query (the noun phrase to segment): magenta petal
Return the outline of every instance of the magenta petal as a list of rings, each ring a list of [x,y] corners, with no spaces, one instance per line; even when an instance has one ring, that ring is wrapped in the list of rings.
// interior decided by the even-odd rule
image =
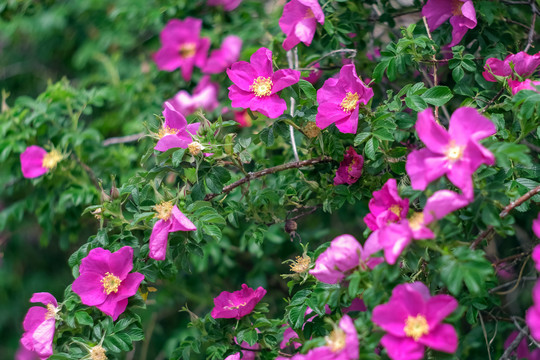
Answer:
[[[316,124],[320,129],[324,129],[334,123],[346,121],[350,118],[350,114],[346,113],[340,108],[338,104],[333,103],[329,102],[326,102],[319,105],[317,114],[316,115]]]
[[[136,294],[141,282],[144,280],[144,275],[138,272],[134,272],[127,275],[127,277],[122,281],[118,291],[114,296],[117,302],[118,301],[128,298]]]
[[[299,71],[288,69],[284,69],[276,71],[273,75],[272,80],[273,84],[271,93],[274,94],[283,89],[294,84],[298,83],[301,74]]]
[[[34,341],[33,348],[36,353],[45,358],[53,354],[52,343],[54,338],[55,328],[55,319],[51,318],[42,322],[34,331],[32,337]]]
[[[251,87],[254,81],[259,75],[256,70],[251,64],[244,61],[240,61],[232,64],[231,68],[226,71],[229,78],[236,86],[242,90],[247,92],[251,92]]]
[[[197,123],[194,123],[187,125],[186,130],[189,134],[193,136],[193,135],[197,135],[198,132],[201,125],[198,121]]]
[[[532,258],[535,263],[535,267],[537,271],[540,271],[540,245],[537,245],[534,249],[532,253]]]
[[[207,38],[200,38],[197,44],[197,48],[196,53],[194,57],[194,64],[198,67],[203,68],[205,65],[207,61],[207,54],[210,47],[210,40]]]
[[[458,342],[457,334],[453,326],[446,324],[440,324],[434,328],[430,328],[429,333],[423,336],[419,339],[419,342],[435,350],[449,353],[453,353],[457,350]]]
[[[79,271],[81,274],[85,272],[91,272],[96,273],[102,276],[107,272],[110,272],[108,260],[111,254],[111,252],[102,248],[95,248],[90,251],[86,257],[82,259]]]
[[[23,321],[23,327],[25,331],[29,332],[33,332],[45,319],[48,310],[44,307],[38,306],[32,306],[28,311]]]
[[[244,108],[249,108],[251,100],[256,96],[252,92],[248,92],[243,90],[234,84],[229,87],[229,92],[228,96],[231,101],[231,106],[234,107]]]
[[[37,293],[34,293],[31,299],[30,298],[30,302],[35,303],[39,302],[45,305],[51,304],[55,306],[56,307],[58,306],[57,301],[53,295],[49,293],[45,292],[41,292]]]
[[[21,168],[24,178],[33,178],[38,177],[46,173],[49,170],[43,166],[43,159],[47,152],[42,148],[38,146],[33,145],[26,148],[24,152],[20,156]]]
[[[434,155],[430,150],[426,149],[419,150],[414,150],[408,155],[406,163],[406,171],[410,178],[412,188],[416,190],[425,190],[428,184],[425,174],[425,160],[429,157]]]
[[[158,220],[155,224],[152,230],[149,243],[149,254],[150,258],[157,260],[164,260],[166,256],[169,230],[172,225],[171,221]]]
[[[449,130],[448,132],[451,138],[455,140],[457,144],[464,145],[471,139],[477,141],[493,135],[496,133],[496,128],[493,122],[484,116],[478,113],[478,110],[470,107],[461,107],[452,114],[450,121]]]
[[[405,337],[397,337],[386,333],[381,340],[381,344],[386,348],[389,357],[393,360],[421,360],[424,356],[424,346],[414,341],[413,339]]]
[[[164,126],[181,131],[187,126],[187,122],[184,116],[180,112],[175,109],[173,104],[168,101],[164,103],[164,109],[162,113],[165,119]]]
[[[183,63],[183,59],[179,55],[179,48],[175,47],[174,48],[170,47],[164,47],[159,50],[153,55],[153,59],[156,63],[159,70],[169,71],[173,71],[181,67]]]
[[[250,109],[253,111],[257,111],[266,116],[273,119],[278,117],[284,113],[287,109],[287,105],[285,101],[276,94],[274,94],[269,96],[261,97],[260,98],[255,96],[251,99],[250,104]]]
[[[540,310],[538,305],[536,304],[535,304],[529,308],[526,313],[526,322],[529,327],[532,336],[535,340],[540,341]]]
[[[428,108],[419,113],[415,128],[420,139],[430,150],[436,153],[443,154],[446,150],[450,141],[449,135],[443,127],[436,122],[431,108]]]
[[[107,297],[101,282],[103,276],[97,273],[93,272],[82,272],[80,276],[73,282],[72,287],[73,292],[80,296],[82,303],[88,306],[95,306],[103,303]]]
[[[273,72],[272,65],[272,52],[266,48],[262,47],[256,51],[250,58],[250,62],[258,77],[259,76],[268,77],[272,77]]]
[[[444,295],[437,295],[432,297],[427,301],[425,314],[427,314],[426,319],[430,327],[434,327],[438,324],[445,318],[449,315],[457,308],[458,304],[455,298],[451,296],[442,294]]]
[[[534,221],[533,219],[533,223],[532,227],[533,231],[538,238],[540,238],[540,213],[537,218]]]
[[[195,63],[195,58],[185,58],[181,67],[181,72],[182,76],[185,81],[190,81]]]
[[[359,107],[357,106],[352,112],[350,115],[345,117],[344,119],[336,121],[335,126],[343,133],[349,133],[356,134],[358,125]]]
[[[464,196],[468,198],[468,199],[472,199],[474,195],[474,191],[473,187],[472,176],[473,171],[471,171],[470,166],[470,161],[467,159],[462,159],[464,160],[457,161],[453,164],[451,170],[447,172],[447,176],[450,181],[463,192]]]
[[[164,152],[170,149],[177,148],[181,148],[186,149],[191,142],[191,138],[187,141],[184,139],[182,139],[175,135],[165,135],[163,138],[159,139],[154,149],[160,151]]]
[[[133,249],[129,246],[125,246],[110,255],[109,260],[109,266],[110,272],[122,280],[126,277],[129,272],[133,269]]]
[[[439,190],[434,193],[427,201],[423,211],[424,217],[424,224],[427,225],[436,220],[441,219],[450,213],[461,208],[467,206],[471,200],[450,190]]]
[[[300,39],[297,38],[294,34],[295,33],[290,33],[285,39],[282,45],[283,49],[287,51],[291,50],[293,48],[300,43]]]
[[[197,229],[195,225],[180,211],[176,205],[173,206],[171,220],[172,224],[169,230],[170,232],[183,231],[193,231]]]
[[[429,27],[432,31],[436,29],[451,17],[454,9],[454,0],[428,0],[422,9],[422,15],[426,17]]]
[[[450,18],[450,22],[453,27],[452,34],[452,42],[447,46],[452,47],[458,45],[468,30],[474,28],[476,25],[476,19],[472,21],[463,17],[457,16],[453,16],[455,17]]]
[[[376,306],[373,311],[372,318],[372,322],[391,334],[397,336],[405,336],[404,328],[406,320],[410,314],[404,306],[400,302],[391,300],[388,303]]]
[[[95,306],[104,313],[112,317],[113,321],[116,321],[120,315],[124,312],[128,304],[128,299],[124,299],[116,302],[116,298],[110,296],[102,305]]]
[[[315,33],[316,29],[317,22],[316,22],[315,18],[304,18],[297,23],[295,27],[294,34],[295,36],[307,46],[310,46]]]

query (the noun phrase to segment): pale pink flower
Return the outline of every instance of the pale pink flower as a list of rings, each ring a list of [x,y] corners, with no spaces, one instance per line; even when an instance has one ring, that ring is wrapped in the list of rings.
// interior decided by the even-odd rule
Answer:
[[[172,202],[164,202],[155,206],[156,216],[159,220],[154,224],[150,238],[149,245],[149,257],[156,260],[163,260],[166,258],[166,254],[168,241],[168,236],[170,232],[185,231],[192,231],[196,230],[196,226],[179,210],[177,206],[172,204]]]
[[[21,344],[28,352],[20,351],[19,357],[24,359],[23,354],[27,359],[32,357],[32,353],[41,359],[46,359],[53,354],[53,350],[52,346],[55,332],[56,319],[56,315],[58,311],[58,304],[54,296],[46,292],[34,293],[30,301],[33,303],[41,303],[47,307],[37,306],[31,307],[25,317],[23,324],[25,332],[22,336],[21,340]]]
[[[229,88],[229,97],[232,102],[232,107],[248,108],[253,111],[257,111],[270,118],[276,118],[283,114],[287,108],[286,102],[277,93],[287,87],[297,83],[300,77],[300,72],[295,70],[287,69],[282,69],[274,72],[272,66],[272,52],[268,49],[263,47],[256,51],[250,58],[250,63],[244,61],[236,62],[227,71],[228,76],[233,83]]]
[[[200,38],[200,32],[203,20],[189,17],[184,20],[173,19],[168,22],[160,34],[162,47],[152,56],[160,70],[171,71],[181,68],[182,75],[185,81],[190,81],[194,66],[202,67],[205,66],[207,53],[210,46],[210,40],[207,38]]]
[[[187,116],[199,109],[207,111],[212,111],[219,105],[218,98],[219,86],[217,83],[210,81],[210,76],[204,76],[193,90],[193,95],[190,95],[187,91],[183,90],[179,91],[173,98],[166,101],[171,104],[174,109],[182,114],[182,115]]]
[[[429,108],[419,113],[416,128],[419,137],[427,147],[413,151],[409,154],[406,164],[406,170],[411,180],[412,189],[425,190],[428,184],[444,175],[468,197],[472,200],[474,193],[472,175],[481,164],[493,165],[495,161],[493,154],[481,145],[478,141],[496,133],[495,125],[487,118],[478,113],[475,108],[463,107],[456,110],[451,117],[448,131],[435,121],[432,109]]]
[[[185,118],[174,106],[172,102],[164,102],[164,108],[163,115],[165,119],[163,126],[158,133],[159,139],[154,149],[163,152],[173,148],[180,148],[187,149],[189,145],[193,142],[192,136],[197,134],[201,123],[188,124]]]
[[[358,181],[359,177],[361,176],[364,160],[364,159],[361,155],[357,154],[353,147],[351,145],[346,152],[344,156],[344,160],[341,162],[339,167],[334,178],[334,185],[346,184],[350,185]]]
[[[435,30],[441,25],[449,19],[453,28],[452,33],[452,41],[448,46],[450,47],[458,45],[468,30],[476,27],[477,23],[475,8],[472,0],[428,0],[422,9],[422,15],[426,17],[430,30]]]
[[[21,168],[24,178],[35,178],[41,176],[55,168],[58,162],[64,158],[61,153],[54,149],[49,152],[39,146],[33,145],[26,148],[24,152],[20,156]]]
[[[283,43],[284,50],[290,50],[301,42],[303,42],[306,46],[310,46],[316,30],[317,22],[323,25],[325,17],[323,12],[319,4],[318,0],[291,0],[284,6],[282,16],[279,21],[279,26],[286,35],[286,38]]]
[[[540,52],[534,55],[530,55],[522,51],[515,54],[510,54],[503,60],[492,58],[487,59],[484,68],[483,76],[487,81],[496,82],[499,80],[495,77],[502,78],[508,78],[514,80],[521,80],[521,78],[526,78],[532,75],[540,65]]]
[[[371,320],[387,332],[380,341],[386,349],[389,357],[394,360],[418,360],[423,358],[425,346],[429,347],[435,350],[453,354],[457,350],[458,340],[454,326],[442,323],[443,319],[452,313],[457,308],[458,303],[452,296],[446,295],[431,296],[427,287],[421,281],[409,284],[402,284],[395,287],[389,301],[385,304],[379,305],[374,308]]]
[[[207,0],[207,4],[210,6],[223,6],[224,10],[229,11],[231,11],[238,7],[242,1],[243,0]]]
[[[264,288],[260,287],[254,290],[243,283],[241,290],[230,292],[224,291],[214,298],[214,307],[211,312],[211,316],[215,319],[222,318],[234,318],[239,319],[251,313],[255,307],[265,295],[266,291]]]
[[[373,192],[373,197],[369,202],[369,206],[370,212],[364,217],[364,221],[370,230],[374,231],[386,225],[390,222],[396,222],[406,217],[409,209],[409,199],[402,199],[399,195],[397,188],[397,183],[395,179],[391,178],[382,186],[381,190]]]
[[[202,70],[204,73],[215,74],[224,72],[228,68],[239,59],[242,46],[242,39],[234,35],[230,35],[225,38],[220,48],[212,51],[205,65]]]
[[[101,248],[92,249],[86,257],[82,259],[79,270],[80,274],[78,278],[72,283],[72,291],[79,295],[82,303],[88,306],[94,306],[107,315],[111,316],[114,321],[125,311],[128,303],[128,298],[136,294],[140,284],[144,278],[143,274],[137,272],[129,273],[133,268],[133,249],[129,246],[125,246],[113,253],[108,250]]]
[[[373,90],[365,85],[358,77],[354,65],[350,64],[342,67],[338,79],[331,78],[325,81],[321,89],[317,91],[318,112],[316,116],[316,124],[321,130],[334,123],[342,133],[356,133],[358,124],[359,109],[361,104],[366,105],[373,96]]]

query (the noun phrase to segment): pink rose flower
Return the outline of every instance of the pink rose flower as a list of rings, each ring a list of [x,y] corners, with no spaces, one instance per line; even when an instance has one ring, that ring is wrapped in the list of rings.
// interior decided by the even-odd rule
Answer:
[[[234,318],[239,319],[251,313],[255,307],[265,295],[266,291],[264,288],[260,287],[254,290],[243,283],[241,290],[232,292],[222,291],[214,300],[215,305],[211,312],[211,316],[215,319],[222,318]]]
[[[452,47],[460,43],[460,42],[468,30],[476,27],[477,23],[475,8],[472,0],[428,0],[422,9],[422,15],[426,17],[430,30],[435,30],[441,25],[449,19],[453,28],[452,33],[452,42],[447,46]]]
[[[210,40],[206,38],[200,38],[200,32],[202,25],[202,20],[189,17],[184,20],[173,19],[168,22],[160,34],[162,47],[152,56],[160,70],[171,71],[181,68],[182,75],[185,81],[190,81],[194,66],[202,67],[205,65],[207,53],[210,46]]]
[[[20,346],[15,354],[15,360],[36,360],[45,359],[47,358],[42,358],[37,355],[34,351],[31,351],[27,349],[21,344],[21,346]]]
[[[357,154],[353,147],[351,145],[346,152],[344,158],[339,167],[334,178],[334,185],[346,184],[350,185],[358,181],[359,177],[361,176],[364,159],[361,155]]]
[[[523,337],[518,345],[517,349],[512,352],[509,356],[515,356],[519,359],[536,360],[540,360],[540,349],[536,349],[531,352],[529,350],[527,337]],[[504,349],[507,349],[510,345],[516,338],[519,333],[517,330],[512,332],[504,342]]]
[[[530,55],[522,51],[515,54],[510,54],[503,60],[492,58],[487,59],[482,75],[487,81],[494,82],[498,81],[496,77],[500,77],[504,78],[509,77],[514,80],[519,80],[519,78],[525,78],[532,75],[540,65],[540,52],[534,55]]]
[[[208,0],[207,3],[210,6],[218,6],[222,5],[226,11],[231,11],[238,7],[242,0]]]
[[[320,66],[318,62],[311,67],[315,68],[315,70],[312,70],[310,71],[308,76],[302,76],[302,79],[307,81],[314,85],[320,79],[322,75],[322,71],[318,69],[321,67]]]
[[[280,344],[280,349],[286,348],[290,341],[292,346],[296,349],[300,347],[302,344],[293,340],[291,343],[291,339],[299,338],[298,334],[290,327],[284,324],[283,326],[287,326],[284,332],[282,341]],[[319,314],[315,314],[307,318],[302,326],[303,331],[305,326],[308,322],[312,322]],[[309,315],[313,313],[313,310],[308,306],[305,312],[304,317],[305,318]],[[325,306],[325,311],[326,315],[331,314],[331,309],[327,303]]]
[[[526,322],[529,328],[531,335],[535,340],[540,341],[540,281],[537,281],[532,291],[533,305],[527,310],[526,315]]]
[[[56,167],[57,163],[63,159],[62,154],[56,150],[48,152],[44,149],[35,145],[33,145],[26,148],[24,152],[20,156],[21,168],[24,178],[35,178],[41,176]]]
[[[384,184],[381,190],[373,192],[373,197],[369,202],[369,206],[370,212],[364,217],[364,221],[370,230],[374,231],[386,225],[390,222],[396,222],[406,217],[409,209],[409,199],[402,199],[398,193],[396,179],[391,178]]]
[[[252,121],[250,115],[249,115],[247,110],[242,110],[244,111],[234,111],[234,118],[240,127],[249,127],[252,125]]]
[[[226,360],[255,360],[257,356],[257,351],[241,350],[243,351],[230,355],[224,359]],[[259,344],[255,344],[251,346],[245,341],[243,341],[241,345],[242,348],[247,349],[257,350],[261,348]],[[235,337],[235,343],[237,343],[237,339]]]
[[[365,85],[357,76],[354,64],[350,64],[342,67],[340,71],[339,79],[331,78],[325,81],[321,89],[317,91],[318,112],[316,116],[316,123],[319,128],[323,129],[334,123],[341,132],[346,133],[356,133],[358,124],[358,117],[360,104],[366,105],[373,96],[373,90]]]
[[[453,326],[440,322],[457,308],[458,302],[450,295],[441,295],[431,296],[427,287],[421,281],[410,284],[402,284],[395,287],[389,301],[385,304],[379,305],[374,308],[371,320],[387,332],[380,341],[386,349],[389,357],[394,360],[415,360],[423,358],[425,345],[435,350],[450,353],[456,352],[458,342],[457,334]]]
[[[113,253],[108,250],[101,248],[92,249],[86,257],[82,259],[79,270],[80,274],[78,278],[72,283],[72,291],[79,295],[82,303],[88,306],[94,306],[107,315],[111,316],[114,321],[125,311],[128,303],[128,298],[134,295],[137,291],[141,282],[145,278],[143,274],[137,272],[129,273],[133,268],[133,249],[129,246],[125,246]]]
[[[279,21],[279,25],[282,31],[286,34],[286,38],[283,43],[283,47],[286,51],[290,50],[302,41],[306,46],[310,46],[316,30],[317,22],[323,25],[325,17],[323,12],[317,0],[291,0],[284,6],[282,16]]]
[[[206,111],[213,111],[219,105],[218,98],[219,87],[217,83],[211,82],[209,76],[204,76],[195,88],[191,96],[187,91],[183,90],[179,91],[173,98],[166,101],[169,102],[175,110],[185,116],[188,116],[200,108]]]
[[[228,76],[233,83],[229,88],[229,97],[232,102],[232,107],[248,108],[253,111],[257,111],[270,118],[276,118],[283,114],[287,108],[285,100],[281,99],[277,93],[281,90],[298,82],[300,77],[300,72],[295,70],[288,69],[284,69],[274,72],[272,66],[272,52],[268,49],[263,47],[256,51],[250,58],[250,64],[244,61],[236,62],[227,71]]]
[[[532,259],[534,260],[537,271],[540,271],[540,245],[537,245],[534,249],[532,253]],[[536,237],[540,238],[540,213],[537,218],[537,219],[533,220],[532,228],[534,233]]]
[[[319,256],[316,261],[315,266],[309,273],[323,283],[334,284],[338,283],[343,280],[347,272],[359,268],[363,270],[372,269],[382,262],[382,258],[370,258],[371,255],[380,249],[366,247],[362,248],[361,244],[352,236],[346,234],[337,237],[332,241],[330,246],[322,253]]]
[[[25,331],[21,339],[21,344],[27,351],[21,351],[19,356],[22,358],[23,354],[28,358],[35,358],[46,359],[53,354],[53,350],[52,346],[55,332],[56,316],[58,309],[58,304],[54,296],[47,292],[35,293],[29,301],[33,303],[42,303],[47,307],[35,306],[31,307],[28,311],[23,322],[23,327]]]
[[[540,86],[540,80],[535,80],[527,79],[523,81],[509,79],[508,84],[511,90],[512,94],[512,95],[516,95],[519,91],[524,90],[532,90],[538,92],[540,92],[540,91],[536,88]]]
[[[204,73],[215,74],[224,72],[228,68],[239,59],[242,46],[242,39],[234,35],[230,35],[225,38],[220,48],[212,51],[205,65],[202,70]]]
[[[180,148],[187,149],[189,145],[193,142],[192,137],[194,135],[199,131],[200,123],[187,124],[187,121],[184,116],[175,108],[171,102],[164,102],[164,108],[163,115],[165,119],[163,127],[158,133],[159,139],[154,149],[163,152],[173,148]]]
[[[168,235],[170,232],[185,231],[192,231],[196,230],[196,226],[180,211],[176,205],[173,206],[172,202],[164,202],[155,206],[156,216],[160,219],[154,224],[150,238],[149,247],[149,257],[156,260],[164,260],[166,257],[166,253],[168,241]]]
[[[479,114],[475,108],[463,107],[456,110],[451,117],[448,131],[436,122],[431,109],[427,109],[418,114],[416,129],[419,137],[425,144],[426,148],[412,151],[409,155],[406,164],[406,170],[411,180],[412,189],[425,190],[429,183],[446,174],[449,180],[463,192],[467,198],[472,199],[474,195],[472,179],[472,175],[481,164],[493,165],[495,160],[493,154],[481,145],[478,141],[496,133],[495,125],[487,118]]]

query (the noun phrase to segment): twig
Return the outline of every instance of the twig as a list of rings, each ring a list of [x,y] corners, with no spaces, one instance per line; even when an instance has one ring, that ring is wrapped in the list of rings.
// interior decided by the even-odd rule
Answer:
[[[481,314],[479,311],[478,313],[482,329],[486,344],[488,355],[489,360],[491,360],[490,344],[489,344],[486,330],[482,315]]]
[[[512,316],[511,319],[513,322],[515,326],[519,331],[520,332],[525,334],[534,345],[538,348],[540,348],[540,344],[530,335],[526,326],[523,328],[520,326],[517,320],[519,319],[519,320],[523,321],[525,320],[516,316]]]
[[[437,60],[435,55],[436,51],[436,49],[434,45],[432,45],[434,52],[432,56],[433,64],[432,62],[433,70],[433,82],[434,86],[438,86],[437,65]],[[422,17],[424,23],[427,35],[430,40],[433,41],[433,40],[428,24],[426,16]],[[436,120],[438,121],[439,106],[435,106],[435,108],[434,115]]]
[[[287,56],[288,64],[290,69],[296,69],[298,66],[298,57],[297,48],[295,47],[291,50],[287,51]],[[295,139],[294,134],[294,129],[292,125],[289,125],[289,128],[292,148],[295,160],[299,162],[299,158]],[[290,113],[291,117],[294,117],[295,107],[296,106],[295,99],[292,95],[290,98]]]
[[[532,11],[532,17],[531,26],[528,35],[528,39],[527,44],[524,50],[526,52],[529,50],[532,45],[534,37],[535,31],[535,26],[537,11],[535,0],[530,0],[530,4]]]
[[[121,137],[114,137],[106,139],[103,142],[103,146],[109,146],[114,144],[127,143],[137,141],[141,138],[147,134],[144,133],[139,133],[135,134]]]
[[[495,100],[501,95],[504,90],[504,88],[501,88],[497,94],[485,105],[481,112],[482,114],[486,112],[488,107],[492,105]]]
[[[537,186],[537,187],[531,190],[517,199],[517,200],[510,202],[510,204],[506,206],[500,214],[499,213],[500,218],[504,218],[505,217],[515,208],[519,206],[537,194],[540,193],[540,186]]]
[[[516,283],[516,282],[520,281],[520,279],[516,279],[505,283],[498,286],[489,290],[488,292],[490,293],[494,293],[511,285]],[[537,279],[537,277],[530,276],[528,277],[523,277],[522,276],[521,281],[536,281]]]
[[[504,295],[508,294],[512,292],[518,287],[520,282],[522,278],[523,272],[527,263],[530,258],[528,257],[524,262],[520,270],[520,272],[518,276],[518,278],[515,285],[510,289],[505,291],[497,292],[496,294],[500,295]]]
[[[526,252],[510,256],[506,258],[500,259],[494,262],[493,265],[496,266],[497,266],[503,263],[514,260],[519,259],[523,257],[525,257],[531,254],[530,250],[529,252]]]
[[[348,53],[346,52],[352,53],[351,58],[356,56],[357,52],[357,50],[355,49],[337,49],[339,50],[335,50],[328,52],[330,53],[325,54],[318,59],[314,61],[313,61],[306,66],[306,68],[309,68],[313,66],[317,63],[321,61],[323,59],[327,57],[332,56],[339,53]]]
[[[503,354],[500,358],[499,360],[510,360],[512,357],[514,352],[523,338],[525,337],[525,333],[521,332],[517,335],[517,336],[510,344],[506,349]]]
[[[90,179],[92,183],[99,193],[102,191],[97,178],[93,171],[88,165],[81,161],[79,157],[74,153],[72,153],[72,156],[76,161],[85,171]]]
[[[292,169],[304,167],[322,163],[327,163],[332,161],[332,158],[328,157],[321,157],[317,158],[288,163],[269,168],[256,172],[250,172],[243,178],[231,184],[224,187],[220,193],[207,194],[205,197],[205,201],[208,201],[222,194],[226,194],[228,193],[237,187],[249,182],[252,180],[271,174],[282,171]]]

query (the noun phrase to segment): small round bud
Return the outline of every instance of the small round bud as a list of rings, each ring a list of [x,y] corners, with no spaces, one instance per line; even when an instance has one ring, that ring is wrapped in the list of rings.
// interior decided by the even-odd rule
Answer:
[[[297,229],[297,224],[295,221],[291,220],[287,220],[285,224],[285,231],[290,234],[291,233],[296,231]]]
[[[195,141],[195,142],[190,143],[188,146],[189,151],[191,155],[195,156],[199,154],[200,154],[203,149],[203,147],[200,143]]]

